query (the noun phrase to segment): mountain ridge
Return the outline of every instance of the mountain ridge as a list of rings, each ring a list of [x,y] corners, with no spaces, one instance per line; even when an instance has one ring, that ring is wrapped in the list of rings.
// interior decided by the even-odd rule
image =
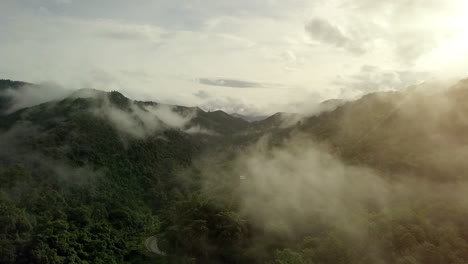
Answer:
[[[175,106],[132,100],[115,91],[84,90],[81,96],[75,95],[25,108],[0,116],[0,263],[201,263],[325,263],[373,264],[378,263],[461,263],[468,258],[468,230],[465,225],[467,214],[464,193],[467,187],[468,127],[468,84],[462,81],[450,89],[427,92],[422,89],[369,94],[351,102],[325,102],[324,111],[308,115],[277,113],[264,120],[251,123],[221,111],[206,112],[196,107]],[[150,255],[144,245],[144,240],[156,236],[161,250],[168,256]]]

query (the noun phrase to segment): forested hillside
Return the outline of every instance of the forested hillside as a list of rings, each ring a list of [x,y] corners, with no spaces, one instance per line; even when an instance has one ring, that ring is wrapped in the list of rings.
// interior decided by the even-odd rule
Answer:
[[[134,101],[117,92],[104,92],[90,89],[76,91],[61,99],[11,111],[14,102],[6,91],[20,89],[25,83],[1,80],[0,89],[0,263],[273,263],[277,264],[396,263],[415,264],[465,263],[468,259],[468,210],[465,195],[468,188],[467,146],[468,86],[466,80],[449,89],[426,90],[416,87],[397,92],[374,93],[309,116],[278,114],[261,121],[249,122],[220,111],[206,112],[196,107],[171,106],[152,102]],[[154,254],[145,248],[145,239],[156,236],[163,255]]]

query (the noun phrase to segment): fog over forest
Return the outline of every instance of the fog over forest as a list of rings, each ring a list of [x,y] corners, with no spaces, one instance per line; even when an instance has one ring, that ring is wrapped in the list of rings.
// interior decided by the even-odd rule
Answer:
[[[335,0],[304,1],[247,0],[234,1],[152,1],[2,0],[0,4],[0,199],[0,264],[120,263],[215,264],[466,264],[468,260],[468,173],[468,74],[465,67],[468,55],[467,2],[459,0],[401,1]]]

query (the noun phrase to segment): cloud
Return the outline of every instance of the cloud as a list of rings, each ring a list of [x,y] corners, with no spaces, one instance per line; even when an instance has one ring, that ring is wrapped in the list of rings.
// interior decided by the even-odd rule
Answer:
[[[144,138],[153,135],[166,129],[185,129],[191,119],[195,116],[195,112],[189,113],[186,115],[182,115],[174,111],[173,107],[165,105],[149,106],[143,106],[132,103],[130,105],[130,111],[124,110],[108,105],[102,107],[94,110],[95,114],[111,121],[116,128],[122,132],[138,138]]]
[[[154,103],[147,103],[135,101],[126,98],[121,94],[117,92],[107,93],[92,89],[82,89],[71,95],[76,98],[94,98],[100,101],[100,105],[91,109],[91,112],[97,116],[109,120],[116,129],[123,134],[138,138],[145,138],[168,129],[176,129],[191,134],[215,134],[198,125],[193,125],[189,122],[196,117],[197,112],[195,108],[187,108],[181,109],[176,106]],[[116,100],[127,102],[122,106],[117,106],[111,102],[113,98],[119,98]]]
[[[260,107],[254,104],[250,104],[244,101],[230,97],[209,97],[208,99],[202,102],[199,106],[203,109],[209,111],[217,110],[221,110],[228,113],[237,113],[245,115],[258,115],[262,113],[264,109],[258,108]]]
[[[344,34],[339,28],[332,24],[328,21],[320,18],[314,18],[306,24],[305,28],[306,30],[312,38],[324,43],[332,45],[341,48],[343,48],[353,53],[357,54],[361,54],[365,52],[363,48],[357,40],[354,40],[344,35]]]
[[[293,100],[281,100],[280,96],[276,102],[265,105],[251,103],[247,100],[237,98],[229,96],[224,96],[205,92],[201,94],[204,98],[196,96],[202,100],[198,103],[199,107],[207,111],[220,110],[229,113],[235,113],[248,116],[268,116],[279,112],[292,113],[300,117],[314,115],[327,111],[333,110],[339,103],[335,101],[334,104],[330,103],[322,104],[323,100],[332,99],[319,93],[313,92],[311,93],[296,89],[297,99]],[[268,92],[264,95],[262,94],[259,96],[268,96]],[[288,93],[287,88],[284,93]]]
[[[422,179],[405,179],[391,180],[371,169],[365,167],[347,165],[338,159],[324,147],[303,139],[296,138],[288,141],[282,146],[271,148],[260,145],[240,155],[231,171],[235,171],[231,177],[243,177],[239,188],[241,203],[240,213],[250,219],[252,224],[271,234],[277,234],[289,237],[297,237],[312,229],[324,225],[332,228],[354,241],[361,241],[371,247],[386,251],[376,242],[377,237],[368,232],[369,226],[373,223],[368,217],[370,213],[374,215],[392,215],[393,210],[415,206],[419,209],[429,206],[435,202],[442,202],[464,206],[463,193],[467,190],[468,183],[464,180],[457,183],[436,183]],[[376,261],[382,260],[381,256],[374,256]],[[368,218],[369,222],[360,220]]]
[[[68,89],[56,84],[50,83],[44,83],[37,85],[30,85],[28,84],[18,88],[8,88],[0,92],[0,97],[10,98],[9,107],[5,112],[7,113],[11,113],[20,109],[36,105],[50,101],[62,99],[71,94],[72,90]]]
[[[5,0],[0,11],[0,58],[0,70],[5,78],[35,82],[52,81],[71,88],[93,87],[104,90],[121,90],[135,98],[195,106],[203,99],[192,95],[208,86],[246,88],[241,94],[234,89],[220,89],[211,96],[235,98],[248,104],[258,104],[260,108],[267,108],[281,101],[285,104],[300,100],[295,87],[301,87],[309,93],[317,92],[328,98],[339,96],[339,90],[328,82],[339,73],[344,78],[355,73],[354,65],[372,64],[384,69],[400,69],[413,72],[434,72],[466,52],[463,1],[370,1],[366,0],[308,1],[303,0],[285,1],[254,0],[231,3],[210,0],[197,3],[188,1],[144,1],[137,6],[123,0],[75,1],[71,4],[57,5],[52,1],[21,1]],[[106,72],[110,80],[104,81],[95,76],[95,72]],[[145,72],[146,76],[129,75],[122,72]],[[43,5],[48,9],[47,13],[38,12],[38,8]],[[458,40],[457,49],[446,39]],[[281,89],[248,89],[248,88],[283,88]],[[276,112],[271,107],[268,112]]]
[[[252,146],[227,154],[222,162],[208,158],[197,165],[206,181],[205,189],[211,194],[217,190],[224,194],[231,188],[236,201],[240,203],[238,211],[258,232],[253,235],[272,237],[278,241],[284,238],[286,247],[292,244],[288,239],[298,242],[306,236],[317,238],[318,243],[310,245],[309,252],[317,252],[322,246],[321,241],[330,234],[347,250],[361,253],[353,255],[372,263],[394,263],[392,253],[418,256],[420,252],[417,247],[406,247],[404,252],[395,251],[388,243],[395,233],[394,224],[408,233],[415,223],[408,216],[423,220],[424,224],[419,226],[446,227],[458,234],[460,212],[465,212],[468,205],[465,198],[468,187],[468,179],[464,173],[467,166],[463,160],[468,155],[463,129],[466,125],[464,99],[468,96],[466,80],[454,89],[440,93],[440,87],[432,94],[425,90],[392,96],[373,97],[372,101],[362,101],[349,104],[333,114],[314,120],[309,125],[317,127],[316,133],[295,131],[281,140],[276,137],[264,137]],[[382,120],[381,114],[396,104],[400,106],[389,121],[377,128],[368,122],[376,118]],[[368,125],[375,128],[372,134],[356,146],[355,137],[369,130]],[[314,135],[322,139],[330,139],[330,147],[325,141],[313,142]],[[451,212],[439,210],[439,208],[458,208]],[[356,251],[356,242],[362,246],[363,252]],[[372,67],[365,67],[364,70],[377,70]],[[347,260],[352,261],[353,256],[347,256]],[[407,97],[401,105],[402,97]],[[391,237],[383,236],[383,231]],[[313,258],[314,254],[307,255]]]
[[[189,112],[182,113],[176,112],[176,108],[172,106],[164,105],[160,105],[148,107],[145,107],[146,110],[155,116],[161,121],[165,124],[172,128],[182,128],[186,126],[188,122],[196,116],[196,110],[191,108]]]
[[[64,159],[48,157],[36,150],[31,149],[31,145],[24,144],[38,137],[47,137],[47,132],[41,127],[25,121],[16,123],[14,126],[5,131],[0,131],[0,155],[3,165],[8,164],[21,164],[34,172],[44,175],[53,175],[61,184],[82,185],[93,188],[94,184],[105,175],[105,168],[93,168],[87,165],[77,166]],[[64,145],[56,149],[61,152],[65,152],[69,150],[69,146]]]
[[[351,223],[345,224],[353,210],[359,203],[370,202],[380,205],[385,203],[389,191],[385,181],[381,178],[377,177],[372,170],[360,167],[347,166],[328,153],[325,149],[306,140],[294,139],[281,147],[270,149],[260,142],[255,147],[239,157],[237,171],[238,175],[243,175],[246,179],[243,187],[242,200],[242,212],[256,219],[257,224],[271,228],[275,226],[285,228],[283,232],[290,232],[298,217],[306,219],[311,218],[316,214],[345,228],[350,228]],[[269,206],[260,206],[267,203]]]
[[[198,125],[194,125],[196,126],[192,126],[184,130],[185,133],[192,134],[202,134],[214,136],[219,134],[213,131],[202,127]]]
[[[72,0],[53,0],[56,2],[54,3],[61,4],[71,4],[72,2]]]
[[[314,16],[304,27],[311,38],[322,43],[346,50],[355,55],[371,54],[379,56],[373,58],[375,64],[379,60],[383,60],[382,56],[389,56],[392,61],[406,66],[415,64],[420,60],[435,52],[444,45],[445,41],[457,35],[464,34],[464,30],[460,29],[460,16],[464,16],[466,7],[463,1],[441,1],[437,0],[425,1],[379,1],[359,0],[355,1],[339,0],[327,5],[318,5]]]
[[[395,70],[384,70],[375,66],[367,65],[363,65],[360,71],[347,77],[338,77],[331,82],[340,88],[342,92],[341,96],[348,98],[374,92],[394,90],[405,88],[412,85],[419,84],[430,79],[431,74],[427,72],[401,71]]]
[[[132,31],[114,30],[111,30],[107,31],[102,31],[101,36],[112,39],[119,40],[144,40],[148,37],[138,32]]]
[[[201,99],[206,99],[211,97],[210,94],[202,90],[197,91],[195,94],[194,92],[194,96],[195,96]]]
[[[114,40],[128,40],[137,41],[148,42],[160,45],[169,38],[171,37],[171,33],[161,28],[147,25],[139,25],[123,24],[110,20],[100,20],[100,28],[96,29],[96,34],[101,37],[108,38]]]
[[[198,80],[200,84],[208,85],[213,86],[218,86],[236,88],[267,88],[270,86],[269,84],[256,82],[247,81],[232,79],[218,79],[200,78]]]
[[[410,32],[398,34],[398,40],[396,40],[394,51],[399,60],[405,64],[411,64],[419,58],[430,52],[438,47],[438,43],[437,36],[429,29],[424,30],[420,30],[417,32]]]

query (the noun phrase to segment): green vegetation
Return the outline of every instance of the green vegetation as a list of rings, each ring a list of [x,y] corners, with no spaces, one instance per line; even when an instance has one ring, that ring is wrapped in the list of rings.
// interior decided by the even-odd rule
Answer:
[[[54,106],[45,104],[1,118],[1,127],[7,132],[2,135],[2,145],[0,177],[1,243],[1,263],[144,263],[148,256],[142,243],[146,237],[159,231],[159,219],[156,212],[186,190],[181,190],[175,178],[171,177],[175,169],[189,165],[197,147],[184,135],[179,132],[169,130],[146,140],[133,139],[119,134],[109,122],[90,113],[87,109],[94,102],[89,99],[65,99]]]
[[[30,85],[28,83],[15,81],[7,80],[0,79],[0,115],[4,114],[11,106],[13,102],[12,101],[12,97],[10,93],[8,93],[12,90],[16,90],[26,85]]]
[[[403,179],[456,185],[464,183],[465,153],[460,146],[466,146],[465,133],[468,129],[462,115],[468,113],[465,106],[467,89],[458,88],[444,97],[452,103],[438,116],[423,99],[409,99],[400,93],[370,95],[326,113],[308,118],[289,128],[278,129],[279,116],[251,124],[221,112],[205,112],[196,108],[197,116],[189,123],[211,130],[214,134],[189,134],[180,129],[157,130],[145,137],[134,137],[117,129],[117,124],[94,112],[106,103],[124,113],[132,113],[132,101],[117,92],[102,93],[93,98],[70,97],[60,101],[42,104],[0,117],[0,263],[253,263],[280,264],[366,264],[383,263],[416,264],[465,263],[468,258],[468,209],[459,199],[425,192],[411,200],[386,201],[384,207],[373,201],[351,202],[346,214],[338,213],[331,218],[323,213],[337,204],[332,202],[325,208],[315,208],[306,200],[299,211],[275,207],[275,200],[265,194],[257,214],[268,212],[268,218],[262,218],[246,209],[245,193],[256,193],[255,184],[238,179],[243,167],[236,164],[240,152],[248,157],[251,144],[268,131],[270,136],[263,147],[268,150],[290,148],[290,138],[303,137],[326,144],[334,155],[346,164],[371,168],[381,177],[391,182]],[[167,256],[159,256],[147,251],[143,243],[147,237],[158,236],[160,247]],[[0,92],[12,86],[11,82],[2,80]],[[185,113],[195,109],[177,107],[177,113]],[[154,103],[136,102],[137,107]],[[307,193],[322,192],[327,190],[307,190]],[[425,120],[424,126],[413,120]],[[268,172],[267,168],[258,168],[260,172]],[[355,192],[367,191],[364,187]]]

